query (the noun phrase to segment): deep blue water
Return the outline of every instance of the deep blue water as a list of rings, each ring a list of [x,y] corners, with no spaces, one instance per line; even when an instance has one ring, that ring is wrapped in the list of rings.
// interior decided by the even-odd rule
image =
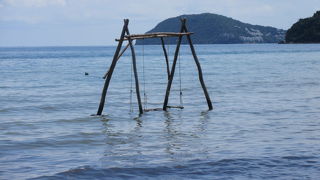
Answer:
[[[104,81],[102,77],[110,65],[115,47],[45,47],[23,48],[0,48],[0,179],[131,179],[300,179],[320,179],[320,45],[294,45],[258,44],[256,45],[196,45],[197,53],[202,66],[206,84],[214,106],[214,111],[207,111],[206,101],[199,82],[195,64],[187,46],[183,46],[180,58],[184,110],[171,109],[167,112],[159,111],[138,115],[136,96],[133,94],[133,112],[130,112],[131,60],[127,52],[117,65],[109,89],[103,117],[92,116],[97,110]],[[167,80],[165,64],[161,46],[144,46],[144,57],[141,46],[136,46],[141,93],[146,89],[148,109],[162,107]],[[169,105],[179,105],[179,74],[177,69],[169,101]],[[172,61],[174,46],[170,45],[170,57]],[[145,69],[143,77],[143,57]],[[90,75],[84,76],[85,71]]]

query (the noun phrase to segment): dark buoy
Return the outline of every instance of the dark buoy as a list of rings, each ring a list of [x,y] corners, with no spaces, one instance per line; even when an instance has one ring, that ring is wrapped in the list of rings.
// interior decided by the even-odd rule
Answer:
[[[85,72],[86,77],[88,75],[90,74],[87,72]]]

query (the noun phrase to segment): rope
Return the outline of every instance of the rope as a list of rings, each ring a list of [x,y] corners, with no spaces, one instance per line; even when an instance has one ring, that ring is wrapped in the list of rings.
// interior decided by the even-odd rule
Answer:
[[[131,68],[131,72],[130,87],[130,112],[133,112],[132,98],[133,94],[133,61],[131,61],[131,66],[130,70]]]
[[[168,40],[169,42],[167,43],[168,55],[168,59],[170,59],[170,42],[168,38]]]
[[[183,102],[182,95],[183,97],[182,88],[182,83],[181,70],[180,53],[179,51],[178,58],[179,74],[179,81],[180,95],[180,106],[183,106]]]
[[[145,70],[144,55],[144,40],[143,38],[142,50],[142,54],[143,68],[143,82],[144,88],[143,86],[144,90],[143,88],[144,94],[144,109],[147,109],[147,97],[146,90],[145,86],[146,88],[145,75]]]

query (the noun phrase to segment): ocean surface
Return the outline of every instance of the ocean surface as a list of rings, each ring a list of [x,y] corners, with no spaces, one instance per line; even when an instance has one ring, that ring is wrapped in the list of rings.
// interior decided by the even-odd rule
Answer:
[[[109,87],[103,116],[93,116],[97,111],[104,82],[102,77],[109,67],[116,47],[40,47],[0,48],[0,179],[211,179],[287,179],[320,179],[320,45],[311,44],[305,45],[252,44],[248,45],[196,45],[196,50],[203,70],[204,78],[215,109],[209,111],[198,78],[197,70],[188,46],[183,46],[180,55],[180,68],[178,63],[168,105],[183,105],[184,109],[170,109],[166,112],[162,111],[152,111],[139,116],[134,84],[131,87],[131,59],[129,50],[118,62]],[[144,108],[162,108],[167,80],[165,60],[160,46],[136,46],[137,58],[141,93]],[[171,65],[173,57],[174,46],[170,44],[169,49]],[[179,102],[180,80],[183,93],[183,103]]]

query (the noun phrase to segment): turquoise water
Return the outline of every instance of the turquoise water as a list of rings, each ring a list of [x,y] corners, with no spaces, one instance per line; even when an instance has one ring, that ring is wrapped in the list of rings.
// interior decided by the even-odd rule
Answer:
[[[110,65],[115,47],[45,47],[23,48],[0,48],[0,179],[128,179],[146,179],[150,178],[167,179],[320,179],[320,45],[294,45],[260,44],[257,45],[197,45],[196,49],[203,69],[204,77],[214,107],[214,111],[207,111],[207,105],[199,82],[195,64],[187,46],[183,46],[180,58],[184,110],[171,109],[167,112],[148,112],[139,117],[134,93],[132,100],[133,112],[130,112],[131,63],[129,53],[120,59],[113,76],[108,93],[103,117],[92,116],[97,110],[104,81],[102,77]],[[167,79],[165,63],[160,46],[136,46],[141,92],[145,89],[148,109],[162,107]],[[169,101],[169,105],[179,105],[179,75],[177,70]],[[174,46],[170,45],[169,49],[171,61],[173,56]],[[143,77],[143,58],[145,68]],[[90,76],[84,76],[87,71]]]

